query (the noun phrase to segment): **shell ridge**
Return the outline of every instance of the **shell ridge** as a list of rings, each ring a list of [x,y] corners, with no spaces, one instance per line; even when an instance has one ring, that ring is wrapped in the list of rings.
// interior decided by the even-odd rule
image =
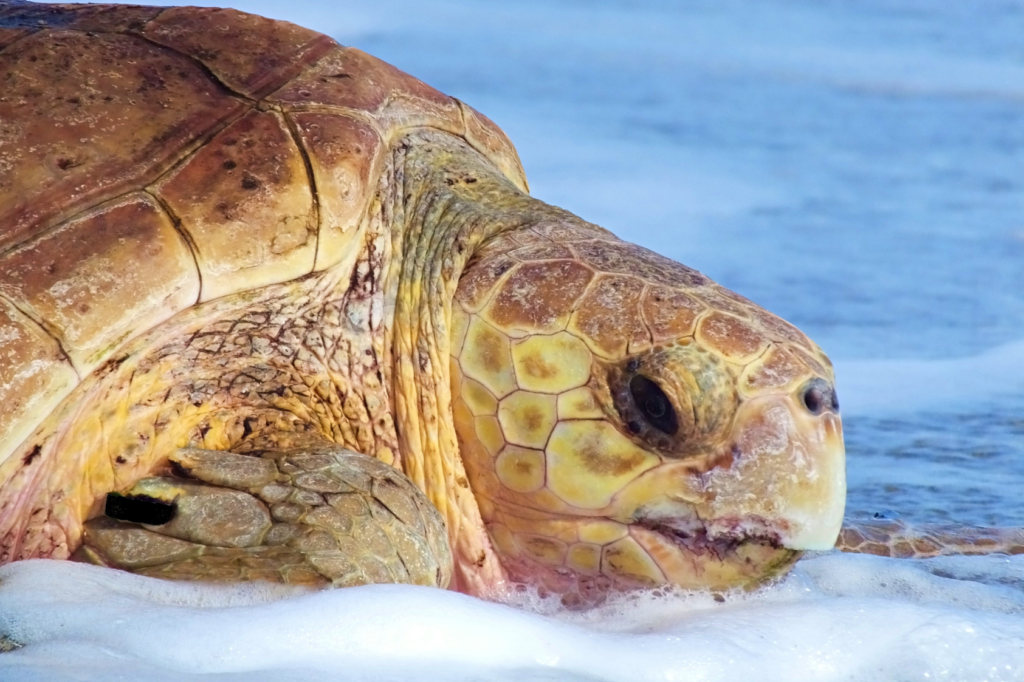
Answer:
[[[199,290],[197,299],[193,304],[197,303],[202,300],[203,284],[203,275],[198,259],[198,248],[189,232],[183,228],[181,219],[175,213],[166,201],[156,192],[147,187],[143,191],[154,199],[156,203],[167,216],[175,230],[185,245],[191,256],[199,282]]]
[[[62,216],[42,229],[36,230],[20,241],[10,243],[5,247],[0,249],[0,263],[9,254],[39,239],[44,238],[64,225],[80,218],[87,214],[100,208],[106,204],[116,202],[132,194],[149,190],[136,188],[132,188],[86,205],[78,211]]]
[[[179,7],[161,7],[147,8],[156,12],[140,26],[107,27],[100,25],[89,25],[87,17],[85,26],[75,26],[78,16],[73,16],[67,24],[51,23],[44,18],[20,19],[16,16],[4,22],[4,15],[9,15],[19,7],[29,7],[39,12],[49,12],[50,16],[59,17],[68,12],[65,7],[48,7],[31,2],[19,3],[2,2],[0,6],[0,27],[24,30],[23,34],[10,43],[0,47],[1,53],[11,45],[39,31],[56,30],[123,35],[128,35],[142,39],[150,44],[170,51],[191,61],[209,78],[220,85],[231,94],[255,103],[289,83],[319,61],[338,45],[336,40],[318,32],[315,38],[301,47],[293,62],[312,61],[291,74],[269,73],[262,79],[253,84],[254,95],[248,95],[234,88],[221,78],[201,59],[193,56],[160,39],[158,35],[153,34],[161,18],[172,10],[187,8]],[[117,6],[100,5],[95,7],[97,12]]]
[[[170,49],[202,64],[213,78],[228,89],[254,102],[262,101],[306,72],[341,45],[329,36],[284,20],[274,20],[255,14],[231,8],[176,6],[163,8],[158,15],[151,18],[139,31],[141,35],[154,44]],[[290,26],[312,34],[311,38],[297,47],[293,45],[289,54],[277,54],[286,63],[270,69],[261,76],[252,81],[245,79],[239,84],[251,94],[246,95],[217,75],[212,66],[207,66],[201,49],[193,57],[173,46],[175,17],[169,15],[167,24],[159,21],[166,14],[170,15],[177,12],[197,18],[223,12],[228,15],[227,23],[240,17],[254,18],[278,26]],[[187,31],[205,33],[210,29],[206,26],[192,27]],[[167,42],[161,41],[161,29],[171,28],[170,34],[165,34]],[[224,72],[226,78],[238,77],[237,73]],[[229,42],[233,37],[229,28],[225,36]],[[255,33],[263,33],[265,25],[255,29]],[[246,31],[254,31],[250,26]]]
[[[312,51],[316,56],[304,66],[276,85],[272,84],[263,86],[261,90],[260,102],[266,100],[318,65],[337,48],[343,48],[347,46],[342,45],[329,36],[320,34]]]
[[[232,88],[220,78],[202,61],[180,50],[160,42],[142,32],[127,31],[120,35],[129,35],[141,39],[159,49],[166,50],[191,62],[202,72],[204,76],[225,90],[229,95],[243,100],[254,107],[260,100],[248,96]]]
[[[461,99],[454,97],[451,98],[458,104],[459,116],[461,123],[461,127],[464,132],[466,131],[468,125],[466,108],[467,106]],[[486,155],[483,150],[478,149],[468,137],[464,134],[463,136],[468,144],[486,157]]]
[[[517,150],[510,140],[506,138],[508,145],[508,150],[511,154],[511,159],[515,164],[519,173],[519,179],[508,176],[492,158],[493,151],[489,152],[484,146],[476,142],[470,132],[470,121],[468,117],[472,115],[472,107],[460,99],[453,97],[451,98],[458,104],[463,132],[462,136],[468,145],[496,165],[509,180],[517,186],[522,183],[520,190],[529,195],[529,184]]]
[[[375,119],[388,121],[388,136],[385,141],[390,144],[399,138],[423,129],[438,130],[456,135],[467,142],[465,128],[465,116],[460,102],[454,98],[449,98],[456,103],[459,114],[460,131],[456,133],[440,125],[442,117],[436,116],[434,124],[401,124],[401,119],[388,114],[390,109],[401,109],[395,105],[408,97],[408,93],[398,89],[392,89],[383,99],[377,107],[371,114]],[[422,100],[418,103],[422,109],[426,107]],[[424,84],[416,78],[419,83]]]
[[[71,360],[66,348],[60,335],[56,333],[52,327],[43,320],[39,319],[30,311],[18,305],[16,301],[9,296],[0,291],[0,299],[11,307],[16,310],[38,327],[55,342],[60,352],[62,359],[66,361],[77,377],[79,384],[82,380],[82,376]]]
[[[252,107],[242,108],[236,116],[222,119],[216,126],[209,129],[191,143],[185,154],[167,168],[150,179],[145,179],[136,186],[111,196],[103,196],[92,203],[84,204],[80,209],[68,214],[59,215],[45,226],[32,231],[22,240],[12,242],[0,248],[0,260],[9,253],[51,233],[67,223],[74,221],[106,204],[114,202],[127,196],[141,191],[153,196],[156,201],[163,206],[165,202],[150,189],[187,162],[214,137],[226,128],[252,111]],[[168,214],[177,228],[181,221],[165,206]]]
[[[289,133],[300,154],[304,167],[312,201],[311,211],[313,220],[316,226],[316,243],[314,249],[312,265],[310,272],[316,271],[320,251],[322,223],[319,192],[311,159],[300,134],[295,120],[290,116],[288,111],[281,111],[281,115],[285,122]]]
[[[381,138],[386,144],[390,145],[394,139],[411,130],[422,128],[435,129],[429,126],[412,126],[408,128],[395,128],[399,135],[388,135],[380,125],[375,116],[365,110],[345,106],[314,103],[293,105],[289,103],[266,102],[275,93],[271,93],[265,99],[260,101],[260,106],[264,105],[287,114],[316,113],[344,116],[369,125]]]
[[[183,165],[219,133],[251,111],[255,102],[247,98],[238,99],[232,98],[233,92],[214,79],[213,84],[224,89],[235,106],[249,104],[240,108],[235,115],[223,116],[212,126],[198,135],[182,148],[182,153],[176,160],[170,161],[166,168],[156,167],[151,175],[138,178],[130,188],[116,194],[107,195],[101,194],[94,201],[83,204],[80,208],[68,213],[60,213],[24,232],[23,238],[14,240],[0,246],[0,258],[34,240],[50,233],[64,225],[105,204],[139,191],[147,191],[154,185]],[[184,57],[194,64],[198,65],[204,73],[209,71],[199,61],[153,42],[133,32],[123,32],[119,33],[110,31],[107,35],[118,35],[136,39],[142,42]],[[38,33],[46,33],[55,29],[32,32],[18,39],[17,43]],[[88,33],[75,29],[58,29],[70,33]]]

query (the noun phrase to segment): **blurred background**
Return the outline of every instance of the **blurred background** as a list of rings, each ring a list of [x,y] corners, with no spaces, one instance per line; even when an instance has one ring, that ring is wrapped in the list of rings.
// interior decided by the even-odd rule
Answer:
[[[564,0],[346,0],[342,2],[223,0],[219,4],[303,24],[375,55],[481,110],[504,128],[518,148],[535,195],[692,267],[793,322],[815,339],[835,360],[848,447],[849,515],[897,514],[908,520],[1024,525],[1024,265],[1024,2],[1020,0]]]

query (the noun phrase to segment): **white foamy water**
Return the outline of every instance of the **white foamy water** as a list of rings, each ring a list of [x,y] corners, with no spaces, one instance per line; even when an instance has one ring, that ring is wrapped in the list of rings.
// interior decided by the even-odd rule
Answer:
[[[1024,557],[953,558],[916,562],[848,555],[825,555],[802,561],[786,580],[750,595],[732,595],[719,604],[709,595],[640,593],[586,613],[567,612],[536,598],[520,597],[518,609],[434,589],[399,586],[369,586],[274,599],[271,591],[252,588],[228,589],[168,583],[101,568],[64,562],[27,561],[0,568],[0,630],[27,646],[0,656],[0,678],[6,682],[152,680],[156,681],[245,680],[250,682],[534,680],[634,682],[644,680],[731,681],[1024,680]]]

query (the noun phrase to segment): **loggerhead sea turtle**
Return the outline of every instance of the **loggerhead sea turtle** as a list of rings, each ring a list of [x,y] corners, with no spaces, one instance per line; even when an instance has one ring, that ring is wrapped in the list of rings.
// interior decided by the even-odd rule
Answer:
[[[304,28],[231,10],[100,5],[48,5],[0,1],[0,563],[34,557],[75,558],[168,578],[215,580],[260,579],[317,586],[407,581],[484,594],[508,578],[588,600],[611,588],[664,584],[718,588],[754,584],[786,570],[803,550],[828,550],[840,531],[845,498],[844,449],[831,366],[823,353],[796,328],[695,272],[529,196],[517,153],[500,129],[476,111],[367,54]]]

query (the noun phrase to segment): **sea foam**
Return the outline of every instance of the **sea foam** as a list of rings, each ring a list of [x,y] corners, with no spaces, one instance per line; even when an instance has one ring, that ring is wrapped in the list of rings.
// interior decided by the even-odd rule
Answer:
[[[0,677],[4,682],[78,680],[244,680],[258,682],[365,680],[708,680],[1024,680],[1024,557],[957,557],[918,561],[827,553],[803,560],[785,580],[752,593],[725,596],[657,590],[622,596],[590,611],[568,611],[528,591],[514,593],[507,604],[491,603],[451,592],[407,586],[372,586],[314,593],[256,585],[221,587],[165,582],[87,565],[49,561],[24,561],[0,568],[0,632],[26,646],[0,656]]]

